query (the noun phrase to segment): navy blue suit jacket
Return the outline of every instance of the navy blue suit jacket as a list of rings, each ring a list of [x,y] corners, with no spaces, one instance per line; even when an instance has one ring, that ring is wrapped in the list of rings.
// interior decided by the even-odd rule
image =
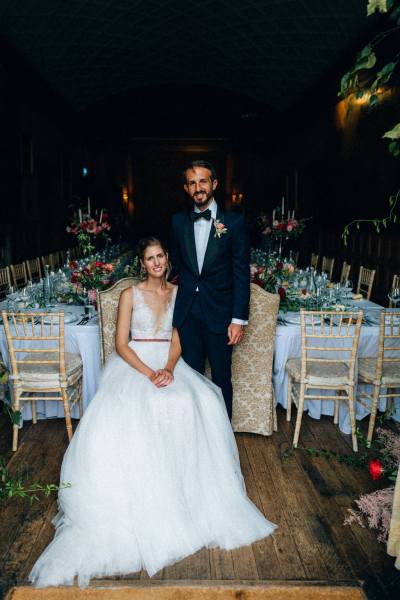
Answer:
[[[193,222],[190,218],[190,210],[173,215],[170,245],[170,260],[172,264],[172,276],[179,274],[179,288],[177,294],[173,319],[173,325],[178,328],[183,322],[190,308],[195,293],[198,287],[199,298],[207,326],[212,332],[219,333],[225,332],[233,317],[247,321],[249,312],[250,289],[249,246],[246,225],[242,216],[236,213],[225,212],[218,208],[217,219],[227,227],[227,232],[218,237],[215,236],[215,228],[212,224],[201,275],[198,269]]]

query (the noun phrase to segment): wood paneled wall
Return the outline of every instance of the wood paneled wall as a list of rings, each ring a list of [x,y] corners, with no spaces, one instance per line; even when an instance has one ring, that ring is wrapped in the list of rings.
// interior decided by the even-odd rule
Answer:
[[[341,235],[342,231],[337,229],[320,228],[318,236],[306,236],[301,248],[300,261],[301,265],[308,265],[313,251],[321,256],[335,257],[334,279],[338,280],[343,260],[351,264],[351,273],[350,278],[356,286],[360,266],[377,270],[371,299],[384,305],[388,303],[387,294],[390,289],[394,274],[400,274],[400,234],[396,231],[377,234],[373,228],[364,227],[362,230],[352,233],[347,242],[347,246],[344,245]]]

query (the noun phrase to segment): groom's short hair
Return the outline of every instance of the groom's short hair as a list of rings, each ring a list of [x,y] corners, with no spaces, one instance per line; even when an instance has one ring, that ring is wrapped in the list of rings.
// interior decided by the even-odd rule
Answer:
[[[183,173],[183,180],[185,184],[186,182],[186,176],[187,170],[192,170],[197,167],[201,168],[205,168],[209,170],[211,174],[211,181],[213,181],[218,178],[217,177],[216,171],[214,167],[210,162],[202,160],[196,160],[192,161],[184,168]]]

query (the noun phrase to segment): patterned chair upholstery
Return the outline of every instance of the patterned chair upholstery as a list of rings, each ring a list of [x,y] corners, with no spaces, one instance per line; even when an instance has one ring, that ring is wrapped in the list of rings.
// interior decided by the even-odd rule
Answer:
[[[279,295],[267,293],[256,284],[251,284],[250,317],[249,324],[246,328],[246,334],[240,345],[234,349],[232,361],[233,395],[233,430],[239,432],[250,432],[265,435],[271,435],[276,428],[276,413],[272,385],[272,368],[276,325],[279,306]],[[98,292],[98,303],[101,343],[101,360],[103,365],[115,348],[114,343],[115,328],[118,304],[120,293],[128,287],[140,282],[134,278],[124,278],[107,290]]]
[[[233,413],[232,424],[235,432],[251,432],[268,436],[277,430],[277,423],[272,381],[272,373],[276,326],[280,300],[278,295],[269,293],[255,284],[251,284],[250,313],[249,323],[242,342],[233,350],[232,365],[233,399]]]
[[[118,304],[120,295],[123,290],[138,283],[138,279],[131,277],[127,277],[116,282],[113,286],[106,290],[98,292],[98,305],[100,332],[100,342],[101,362],[102,366],[115,348],[115,332]]]

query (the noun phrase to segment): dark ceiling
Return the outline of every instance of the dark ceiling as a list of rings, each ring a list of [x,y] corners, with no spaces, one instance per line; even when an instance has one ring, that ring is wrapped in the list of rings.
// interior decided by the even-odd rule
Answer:
[[[0,0],[0,35],[73,107],[80,110],[104,99],[130,89],[161,85],[194,85],[212,87],[246,95],[277,110],[287,109],[331,70],[368,28],[365,0],[71,0]]]

